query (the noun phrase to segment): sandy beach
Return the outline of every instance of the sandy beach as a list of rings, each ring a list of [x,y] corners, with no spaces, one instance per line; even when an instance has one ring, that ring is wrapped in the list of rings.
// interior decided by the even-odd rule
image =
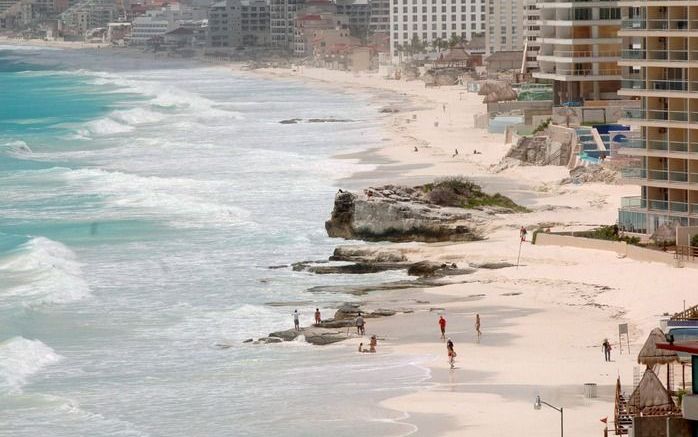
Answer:
[[[565,410],[565,435],[576,436],[603,435],[603,417],[613,418],[613,390],[618,376],[628,394],[632,389],[636,352],[664,313],[673,313],[694,304],[695,288],[690,286],[697,271],[691,268],[679,269],[667,264],[639,262],[606,251],[520,244],[518,228],[546,226],[555,229],[587,227],[614,224],[621,197],[639,194],[639,187],[601,184],[562,185],[558,182],[569,174],[566,167],[515,166],[496,173],[493,169],[509,149],[502,135],[473,127],[473,116],[486,110],[481,98],[460,86],[425,88],[423,82],[386,80],[375,74],[357,74],[305,67],[295,69],[265,69],[247,73],[279,80],[302,81],[341,92],[371,95],[371,115],[384,120],[384,139],[366,151],[337,157],[376,165],[374,170],[358,173],[340,182],[341,187],[354,190],[387,183],[413,185],[448,176],[464,176],[478,183],[488,192],[500,192],[532,210],[528,213],[494,216],[484,241],[461,243],[404,243],[390,245],[405,249],[410,259],[448,262],[467,267],[469,263],[500,262],[515,263],[521,248],[520,266],[493,270],[479,269],[476,273],[452,278],[463,283],[430,289],[417,289],[370,293],[360,298],[363,308],[397,308],[407,311],[394,316],[368,320],[366,334],[379,336],[378,354],[398,354],[413,357],[416,365],[428,368],[430,376],[428,388],[381,402],[382,406],[402,413],[405,435],[451,436],[482,436],[519,435],[556,436],[560,434],[559,413],[551,409],[533,410],[535,395]],[[453,339],[458,356],[455,369],[450,371],[437,323],[439,313],[447,317],[447,336]],[[0,39],[0,44],[72,47],[66,43]],[[629,323],[631,352],[618,343],[618,323]],[[613,345],[612,362],[604,362],[600,344],[607,337]],[[584,383],[598,384],[598,398],[588,399],[583,396]],[[336,345],[354,354],[361,337]],[[476,313],[481,315],[483,336],[478,339],[474,327]],[[338,241],[338,245],[362,245],[361,241]],[[220,67],[241,72],[239,65]],[[397,109],[385,114],[375,108]]]
[[[365,307],[402,307],[415,312],[369,322],[367,333],[383,338],[379,351],[426,357],[420,364],[431,369],[431,388],[386,401],[381,405],[406,413],[405,422],[417,426],[416,435],[473,436],[498,436],[521,428],[522,435],[559,436],[559,413],[551,409],[533,410],[535,395],[564,408],[566,435],[602,435],[604,416],[612,422],[615,381],[618,375],[628,395],[632,388],[636,354],[650,330],[658,325],[663,313],[673,313],[695,303],[690,298],[696,293],[685,285],[695,276],[694,268],[679,269],[666,264],[640,262],[618,257],[614,252],[523,244],[520,267],[483,271],[462,278],[467,283],[425,290],[372,293],[364,298]],[[299,79],[346,92],[372,93],[377,103],[398,108],[400,112],[385,116],[386,139],[364,161],[380,163],[376,171],[357,174],[345,183],[349,189],[388,183],[417,184],[445,176],[463,175],[482,184],[488,191],[499,191],[534,210],[530,213],[496,217],[485,241],[455,244],[397,244],[409,250],[415,260],[427,259],[465,265],[472,262],[517,261],[519,226],[551,226],[555,229],[614,224],[621,197],[637,194],[638,187],[606,184],[560,185],[558,181],[569,174],[566,167],[518,166],[495,174],[490,167],[499,162],[509,148],[502,135],[473,128],[473,115],[486,111],[480,97],[460,87],[424,88],[423,83],[387,80],[372,74],[356,74],[303,67],[296,70],[268,69],[260,73],[274,78]],[[455,370],[448,370],[445,345],[439,338],[437,320],[440,313],[448,319],[447,335],[453,339],[458,356]],[[631,351],[618,344],[618,323],[629,323]],[[601,344],[606,336],[613,344],[612,363],[603,360]],[[584,383],[598,384],[598,398],[586,399],[583,395]],[[478,312],[482,318],[483,337],[478,342],[473,323]],[[406,100],[396,105],[396,94]]]

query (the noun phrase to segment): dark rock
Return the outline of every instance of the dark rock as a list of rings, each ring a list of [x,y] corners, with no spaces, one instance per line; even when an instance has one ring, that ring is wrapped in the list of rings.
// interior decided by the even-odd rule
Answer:
[[[320,274],[363,274],[376,273],[391,270],[399,270],[405,268],[405,264],[391,263],[355,263],[355,264],[332,266],[309,266],[306,270],[313,273]]]
[[[289,267],[288,265],[271,265],[273,266],[269,266],[268,269],[281,269]]]
[[[312,119],[307,119],[308,123],[344,123],[351,122],[354,120],[345,119],[323,118],[310,118]]]
[[[318,264],[324,264],[330,262],[326,260],[318,260],[316,261],[304,261],[296,262],[291,265],[293,271],[304,271],[308,270],[311,265]]]
[[[300,334],[300,332],[295,330],[296,329],[288,329],[290,330],[279,331],[270,333],[268,337],[274,337],[282,339],[284,341],[292,341],[296,339]]]
[[[280,121],[279,123],[284,124],[296,124],[302,121],[303,120],[298,118],[294,118],[292,119],[288,119]]]
[[[451,268],[448,264],[429,261],[421,261],[411,265],[407,271],[408,275],[413,276],[422,276],[420,277],[434,276],[437,271],[446,269]]]
[[[407,261],[406,257],[398,250],[392,250],[385,248],[345,246],[335,248],[333,255],[329,257],[331,261],[369,262],[376,263],[399,263]]]
[[[354,322],[353,319],[337,320],[332,318],[325,320],[321,321],[321,323],[316,327],[325,328],[342,328],[354,326]]]
[[[259,338],[258,341],[260,343],[268,344],[269,343],[280,343],[285,340],[281,339],[283,338],[275,337],[270,337]]]
[[[376,317],[385,317],[392,316],[396,314],[396,310],[386,309],[378,309],[369,313],[369,317],[375,318]]]
[[[475,268],[486,269],[499,269],[511,267],[515,267],[515,265],[511,263],[507,262],[486,262],[484,263],[470,263],[470,266]]]
[[[363,313],[360,308],[360,305],[357,303],[344,303],[339,307],[335,313],[334,318],[336,320],[348,320],[346,319],[352,320],[356,318],[359,313]]]
[[[306,342],[316,345],[325,345],[334,343],[345,340],[349,338],[345,331],[324,331],[314,330],[309,332],[305,333],[305,338]]]
[[[250,343],[254,341],[252,338],[251,338],[244,340],[243,343]]]

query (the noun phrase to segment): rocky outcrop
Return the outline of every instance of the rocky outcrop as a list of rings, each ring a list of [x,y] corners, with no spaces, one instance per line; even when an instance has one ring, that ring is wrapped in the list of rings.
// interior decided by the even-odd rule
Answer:
[[[287,119],[279,121],[280,124],[296,124],[305,122],[308,123],[343,123],[352,122],[353,120],[346,119],[324,118],[313,118],[305,120],[300,118],[293,118],[291,119]]]
[[[367,262],[376,263],[394,263],[405,262],[408,260],[401,251],[387,248],[379,248],[364,246],[342,246],[336,248],[330,258],[331,261]]]
[[[600,165],[589,165],[588,167],[580,166],[570,170],[570,176],[564,179],[559,183],[564,184],[575,184],[590,183],[594,182],[610,184],[617,184],[620,180],[620,176],[619,172],[604,167]]]
[[[376,273],[391,270],[399,270],[407,267],[404,263],[362,262],[360,263],[356,263],[344,265],[323,265],[319,266],[308,264],[299,263],[293,266],[295,271],[306,271],[317,274],[363,274]],[[303,265],[303,268],[296,268],[296,265],[300,266]]]
[[[465,70],[456,68],[443,68],[441,69],[435,69],[425,72],[421,79],[428,85],[437,86],[445,86],[454,85],[458,83],[459,78]]]
[[[517,100],[517,94],[513,89],[509,83],[503,81],[487,80],[481,84],[478,94],[484,96],[483,103],[493,103],[503,101]]]
[[[449,241],[470,241],[483,239],[480,229],[483,219],[472,212],[463,208],[443,207],[415,195],[415,189],[400,187],[384,187],[380,189],[369,189],[359,194],[343,191],[337,192],[331,217],[325,224],[328,236],[349,239],[359,239],[369,241],[391,241],[395,242],[414,241],[430,242]]]
[[[338,342],[350,338],[346,331],[341,331],[315,327],[307,327],[297,331],[293,329],[271,333],[264,343],[287,341],[292,341],[302,335],[306,342],[316,345],[324,345]],[[268,341],[272,339],[276,340]]]

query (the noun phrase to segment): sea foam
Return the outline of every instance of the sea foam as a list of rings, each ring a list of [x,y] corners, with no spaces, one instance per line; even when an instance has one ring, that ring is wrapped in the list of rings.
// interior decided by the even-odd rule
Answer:
[[[51,348],[45,344],[38,340],[31,340],[21,337],[15,337],[0,343],[0,392],[19,392],[31,376],[37,373],[46,366],[58,362],[62,357]]]
[[[11,306],[19,304],[25,306],[66,303],[82,299],[90,295],[89,287],[82,275],[81,266],[73,252],[61,243],[42,237],[36,237],[30,239],[16,248],[0,256],[0,276],[4,277],[0,288],[0,296],[4,297],[0,306]]]

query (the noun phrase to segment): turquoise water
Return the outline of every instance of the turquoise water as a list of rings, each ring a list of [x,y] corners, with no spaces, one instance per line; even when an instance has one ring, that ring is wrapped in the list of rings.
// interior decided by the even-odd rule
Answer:
[[[242,345],[241,340],[288,327],[296,305],[308,324],[316,305],[327,314],[337,303],[352,297],[309,293],[304,290],[316,285],[379,281],[400,278],[399,273],[352,277],[322,277],[268,266],[327,257],[338,242],[326,237],[323,224],[330,211],[338,179],[364,168],[352,162],[332,159],[333,154],[367,148],[379,141],[380,131],[367,96],[336,95],[291,82],[275,82],[234,75],[227,70],[93,52],[0,49],[0,365],[0,436],[124,436],[335,435],[401,435],[411,428],[393,421],[401,415],[374,407],[374,402],[419,385],[425,374],[410,357],[360,356],[341,344],[320,349],[301,342],[266,346]],[[294,118],[351,118],[354,123],[281,125],[279,120]],[[290,307],[268,306],[271,301],[300,302]]]

